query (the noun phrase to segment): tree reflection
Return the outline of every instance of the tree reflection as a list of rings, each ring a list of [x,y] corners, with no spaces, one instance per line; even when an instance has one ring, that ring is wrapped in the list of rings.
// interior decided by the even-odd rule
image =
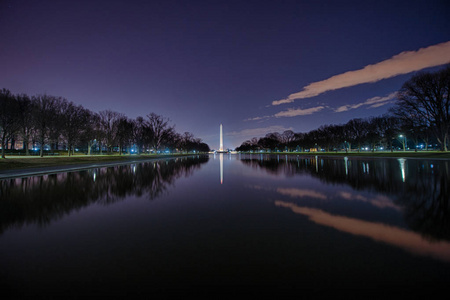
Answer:
[[[94,203],[108,205],[131,196],[143,197],[152,200],[159,196],[167,190],[169,186],[173,185],[177,178],[190,176],[194,171],[209,160],[208,156],[197,156],[147,162],[136,164],[91,169],[84,171],[12,179],[0,181],[0,234],[10,228],[19,227],[32,223],[44,226],[55,220]]]
[[[261,168],[271,174],[289,176],[294,176],[300,174],[308,174],[326,183],[350,185],[354,190],[368,190],[382,195],[386,195],[393,199],[396,205],[403,207],[405,220],[411,229],[420,233],[425,237],[431,240],[439,240],[443,239],[450,240],[450,209],[449,205],[450,197],[450,169],[448,161],[405,159],[401,160],[389,159],[374,159],[368,160],[356,158],[325,158],[317,156],[313,157],[271,155],[248,155],[241,158],[242,163],[253,168]]]
[[[420,231],[426,236],[432,239],[445,239],[450,240],[450,209],[449,205],[450,197],[450,190],[449,161],[438,162],[427,166],[427,168],[421,168],[416,165],[416,172],[422,175],[409,179],[408,186],[404,191],[403,196],[398,198],[400,202],[405,208],[405,218],[413,230]]]

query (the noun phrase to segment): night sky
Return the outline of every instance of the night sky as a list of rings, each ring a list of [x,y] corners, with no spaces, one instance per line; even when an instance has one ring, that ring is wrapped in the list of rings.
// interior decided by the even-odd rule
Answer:
[[[229,1],[113,1],[52,1],[0,0],[0,88],[5,88],[16,94],[25,93],[31,96],[45,93],[63,97],[96,112],[109,109],[123,113],[132,119],[153,112],[170,118],[178,133],[189,131],[215,149],[219,147],[219,124],[223,123],[225,148],[235,148],[247,139],[290,129],[296,132],[307,132],[325,124],[343,124],[353,118],[377,116],[387,112],[395,99],[395,92],[417,71],[436,71],[450,61],[450,1],[421,1],[361,1]]]

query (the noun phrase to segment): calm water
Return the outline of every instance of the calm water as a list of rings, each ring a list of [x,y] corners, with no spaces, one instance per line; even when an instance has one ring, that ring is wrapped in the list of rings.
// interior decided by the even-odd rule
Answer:
[[[18,295],[65,295],[76,296],[88,293],[124,295],[128,293],[159,292],[189,288],[198,290],[216,288],[218,292],[235,287],[255,288],[311,288],[446,287],[450,280],[450,218],[449,197],[450,161],[400,159],[328,159],[291,156],[233,155],[219,155],[176,159],[0,181],[0,279],[2,291],[10,291]]]

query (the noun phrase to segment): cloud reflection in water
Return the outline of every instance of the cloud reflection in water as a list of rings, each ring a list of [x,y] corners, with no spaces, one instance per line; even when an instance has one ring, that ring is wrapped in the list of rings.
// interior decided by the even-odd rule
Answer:
[[[403,249],[411,253],[420,255],[429,256],[446,262],[450,262],[450,243],[446,241],[432,242],[424,239],[420,234],[393,226],[389,226],[381,223],[372,222],[338,215],[334,215],[319,209],[299,206],[295,204],[283,201],[275,201],[275,206],[289,208],[295,213],[308,216],[310,220],[317,224],[333,228],[337,230],[355,235],[367,237],[373,239],[374,241],[386,243]]]

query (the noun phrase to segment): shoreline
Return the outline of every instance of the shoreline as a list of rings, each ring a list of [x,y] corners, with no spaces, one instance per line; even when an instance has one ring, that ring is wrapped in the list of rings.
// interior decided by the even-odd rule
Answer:
[[[204,154],[166,154],[164,155],[120,156],[88,156],[54,157],[11,157],[0,160],[0,180],[17,178],[58,173],[63,172],[70,172],[94,168],[98,168],[137,163],[160,160],[201,155]]]
[[[80,156],[82,155],[53,157],[52,156],[40,157],[30,156],[26,157],[22,156],[8,156],[4,159],[0,159],[0,180],[48,174],[53,174],[63,172],[70,172],[88,169],[152,161],[181,157],[185,157],[201,155],[211,155],[206,153],[198,154],[175,154],[118,156],[106,155]],[[433,151],[421,152],[402,152],[361,152],[360,153],[354,152],[347,153],[343,152],[285,152],[271,153],[267,152],[245,153],[234,153],[229,155],[238,155],[242,154],[249,155],[282,155],[307,157],[340,158],[347,157],[353,159],[411,159],[444,160],[450,160],[450,152]]]
[[[263,154],[266,155],[294,155],[306,157],[312,157],[317,156],[321,157],[340,158],[346,157],[353,158],[371,158],[369,159],[378,158],[391,158],[420,159],[431,159],[446,160],[450,160],[450,152],[433,151],[423,152],[399,152],[351,152],[347,153],[343,152],[270,152],[238,153],[236,154],[257,155]]]

